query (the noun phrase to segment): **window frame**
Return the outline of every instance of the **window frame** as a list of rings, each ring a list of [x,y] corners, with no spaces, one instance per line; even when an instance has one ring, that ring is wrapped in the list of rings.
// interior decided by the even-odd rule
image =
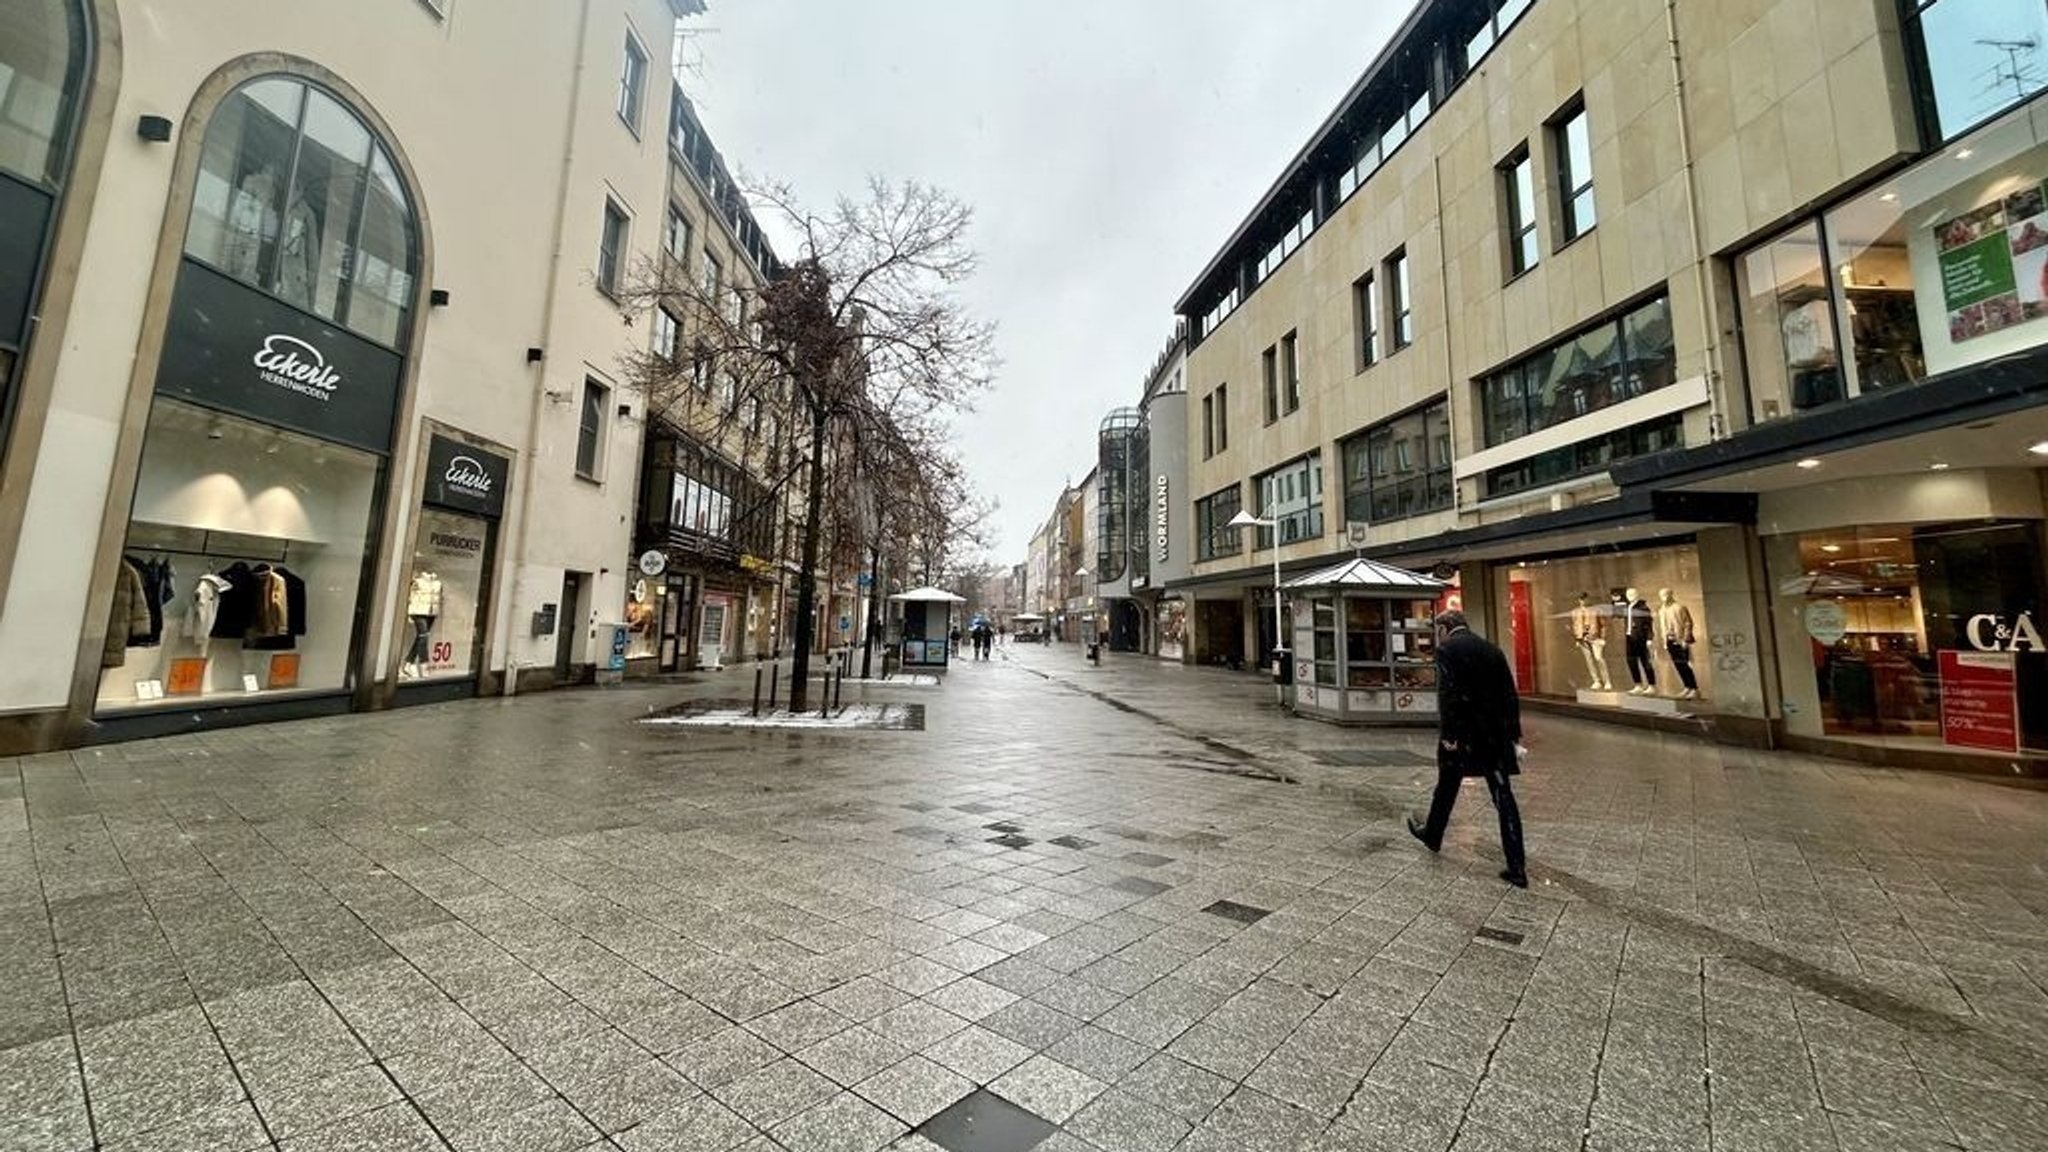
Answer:
[[[1555,248],[1560,251],[1597,228],[1599,215],[1595,187],[1590,115],[1582,92],[1571,99],[1548,123],[1553,154],[1554,184],[1559,196],[1556,212],[1557,231]],[[1584,135],[1585,170],[1582,181],[1572,165],[1572,136],[1576,130]],[[1582,225],[1578,219],[1580,198],[1585,200],[1588,220]]]
[[[636,138],[642,136],[651,54],[629,26],[625,34],[616,110],[621,121]]]
[[[1386,295],[1388,311],[1387,319],[1391,340],[1389,357],[1415,344],[1410,260],[1404,244],[1385,259],[1383,268],[1390,290]]]
[[[596,286],[600,292],[614,300],[619,298],[624,267],[630,248],[631,215],[615,198],[607,195],[605,199],[598,264],[595,277]]]
[[[1229,450],[1228,400],[1227,383],[1219,383],[1214,391],[1217,400],[1216,407],[1217,445],[1216,451],[1220,454]]]
[[[1440,394],[1433,399],[1365,427],[1339,441],[1338,456],[1342,487],[1342,507],[1345,520],[1376,524],[1393,523],[1457,508],[1457,483],[1453,453],[1449,450],[1450,418],[1448,394]],[[1386,490],[1396,493],[1403,485],[1419,481],[1424,495],[1418,507],[1386,516],[1377,515],[1375,506],[1381,491],[1373,472],[1375,438],[1390,437],[1410,421],[1419,421],[1425,459],[1410,477],[1390,479]],[[1354,483],[1353,460],[1362,454],[1365,467],[1362,489]],[[1433,497],[1439,490],[1445,494],[1440,502]]]
[[[2048,81],[1947,132],[1942,129],[1940,102],[1929,46],[1924,25],[1928,15],[1942,5],[1956,0],[1902,0],[1898,14],[1913,109],[1923,148],[1928,151],[1938,151],[2024,106],[2048,94]],[[2001,84],[2013,78],[2013,74],[2001,72],[1997,78]]]
[[[1542,260],[1534,162],[1528,143],[1524,140],[1497,168],[1500,181],[1508,274],[1504,279],[1511,282],[1537,267]]]
[[[1282,337],[1280,344],[1281,408],[1282,415],[1291,414],[1301,408],[1301,388],[1298,347],[1298,330],[1292,330]]]
[[[608,434],[609,422],[606,417],[612,389],[609,385],[593,376],[585,376],[578,415],[578,435],[574,469],[576,477],[596,483],[602,482],[610,438]]]
[[[1258,518],[1276,521],[1272,527],[1261,527],[1256,530],[1253,551],[1264,551],[1277,545],[1282,547],[1318,541],[1328,534],[1328,523],[1323,509],[1327,486],[1322,475],[1322,451],[1319,447],[1251,477],[1251,489]],[[1294,478],[1299,475],[1302,490],[1298,496],[1304,506],[1299,512],[1276,513],[1273,506],[1283,501],[1273,490],[1283,487],[1283,482]],[[1308,525],[1299,536],[1287,537],[1282,531],[1285,520],[1303,517]],[[1290,486],[1287,502],[1292,503],[1294,499]]]
[[[1374,273],[1369,271],[1353,282],[1354,327],[1357,345],[1355,350],[1357,359],[1355,373],[1362,373],[1377,364],[1381,358],[1380,342],[1381,328],[1380,303],[1377,280]]]
[[[1243,483],[1235,481],[1196,500],[1194,504],[1196,539],[1196,562],[1205,562],[1242,558],[1244,551],[1244,536],[1241,528],[1228,527],[1227,523],[1243,508]],[[1226,497],[1230,498],[1228,508],[1220,508],[1219,503]]]
[[[1279,389],[1278,357],[1277,346],[1268,346],[1261,355],[1261,366],[1265,425],[1269,426],[1277,422],[1281,413]]]
[[[694,227],[687,214],[672,201],[668,206],[665,224],[664,249],[668,256],[687,274],[689,269],[689,255],[694,242]]]

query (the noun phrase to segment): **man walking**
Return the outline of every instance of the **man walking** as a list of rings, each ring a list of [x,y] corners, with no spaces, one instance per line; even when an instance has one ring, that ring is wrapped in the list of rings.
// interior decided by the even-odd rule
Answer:
[[[1500,877],[1516,887],[1527,888],[1521,821],[1508,778],[1519,771],[1517,756],[1521,734],[1518,697],[1506,657],[1497,646],[1471,632],[1463,612],[1452,610],[1435,616],[1439,720],[1438,777],[1426,823],[1407,817],[1407,830],[1433,852],[1438,851],[1464,778],[1484,778],[1499,816],[1502,847],[1507,866]]]

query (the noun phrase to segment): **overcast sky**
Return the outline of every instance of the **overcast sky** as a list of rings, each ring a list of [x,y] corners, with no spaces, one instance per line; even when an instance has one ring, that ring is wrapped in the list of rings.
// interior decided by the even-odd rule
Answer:
[[[998,502],[991,560],[1022,563],[1032,531],[1050,514],[1061,487],[1093,467],[1096,427],[1111,407],[1136,403],[1146,372],[1171,335],[1174,303],[1376,53],[1410,8],[1409,0],[1293,0],[1271,5],[1234,0],[711,0],[709,13],[686,24],[685,85],[730,167],[791,183],[804,202],[821,208],[841,193],[859,194],[870,174],[939,184],[974,206],[981,272],[965,295],[978,314],[996,322],[1002,364],[995,386],[959,424],[963,452],[980,493]]]

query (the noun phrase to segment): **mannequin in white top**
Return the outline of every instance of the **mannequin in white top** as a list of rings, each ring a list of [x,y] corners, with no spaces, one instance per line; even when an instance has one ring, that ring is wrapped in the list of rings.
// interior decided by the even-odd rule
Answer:
[[[435,619],[440,615],[442,609],[443,587],[441,578],[433,572],[424,571],[415,575],[408,591],[407,614],[415,630],[413,642],[400,672],[402,678],[417,678],[423,675],[430,652],[429,636]]]
[[[1599,691],[1612,690],[1604,660],[1605,638],[1605,608],[1592,606],[1588,593],[1580,592],[1576,598],[1576,605],[1570,613],[1570,625],[1572,636],[1586,664],[1590,680],[1589,688]]]

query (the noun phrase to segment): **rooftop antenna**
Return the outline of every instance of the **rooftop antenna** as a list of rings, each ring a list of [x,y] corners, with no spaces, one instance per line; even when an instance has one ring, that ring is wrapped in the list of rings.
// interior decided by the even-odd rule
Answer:
[[[1980,37],[1975,43],[2005,54],[2006,62],[1989,70],[1989,80],[1985,88],[1986,93],[1995,93],[2006,84],[2011,84],[2015,98],[2022,98],[2042,87],[2040,75],[2030,59],[2022,62],[2023,55],[2030,57],[2040,47],[2037,39],[2031,37],[2023,39],[2007,40]]]

